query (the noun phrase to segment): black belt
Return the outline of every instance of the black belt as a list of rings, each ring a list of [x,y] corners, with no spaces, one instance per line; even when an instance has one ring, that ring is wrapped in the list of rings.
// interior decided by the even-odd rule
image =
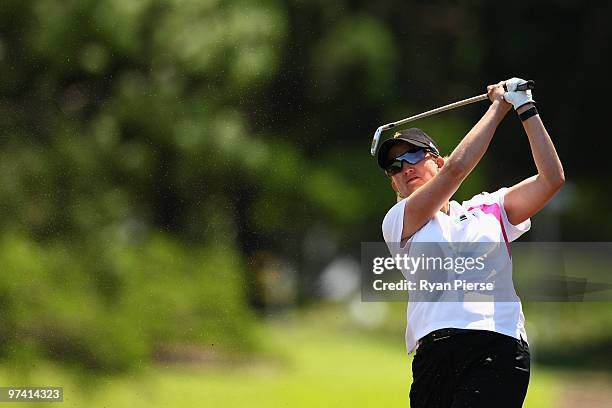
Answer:
[[[425,336],[418,340],[417,344],[420,346],[426,344],[433,342],[439,341],[453,336],[462,333],[470,332],[474,332],[474,330],[467,329],[451,328],[444,328],[442,329],[436,330],[429,333]]]

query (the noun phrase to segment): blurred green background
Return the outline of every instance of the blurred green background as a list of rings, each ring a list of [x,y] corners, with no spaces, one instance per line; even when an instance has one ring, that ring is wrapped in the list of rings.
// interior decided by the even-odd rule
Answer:
[[[604,124],[612,82],[607,79],[612,33],[608,27],[611,5],[587,7],[575,0],[536,3],[360,1],[114,0],[4,0],[0,5],[0,381],[4,386],[65,386],[64,404],[71,406],[341,407],[407,406],[411,364],[403,346],[405,304],[360,303],[358,277],[360,242],[381,240],[380,222],[396,198],[368,150],[376,126],[484,92],[486,85],[514,76],[537,80],[535,99],[564,164],[567,184],[553,202],[533,219],[533,229],[521,239],[529,241],[610,241],[612,218],[607,217],[611,171],[605,155],[611,142]],[[612,313],[609,302],[525,304],[534,367],[526,406],[610,406],[612,402]],[[497,132],[489,152],[455,197],[460,200],[519,181],[535,173],[526,137],[511,113]],[[447,154],[486,110],[486,102],[415,123],[437,139]]]

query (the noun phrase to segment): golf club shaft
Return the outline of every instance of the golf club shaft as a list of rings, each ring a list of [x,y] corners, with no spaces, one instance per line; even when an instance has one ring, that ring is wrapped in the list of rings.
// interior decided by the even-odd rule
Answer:
[[[383,125],[383,130],[387,130],[400,125],[416,120],[449,110],[466,105],[484,100],[488,98],[487,93],[473,97],[469,98],[456,102],[440,107],[406,118],[398,121]]]
[[[380,126],[376,131],[371,146],[371,155],[375,156],[378,144],[382,131],[388,130],[400,125],[426,117],[442,112],[473,103],[484,100],[488,98],[487,93],[469,98],[430,110],[407,118]]]
[[[403,124],[423,118],[442,112],[477,102],[488,99],[487,93],[469,98],[443,106],[394,122],[389,123],[378,127],[374,135],[371,146],[371,155],[375,156],[380,137],[382,132]],[[524,91],[530,89],[534,89],[536,83],[532,80],[528,80],[523,83],[518,85],[516,89],[518,91]],[[503,89],[506,89],[505,84]]]

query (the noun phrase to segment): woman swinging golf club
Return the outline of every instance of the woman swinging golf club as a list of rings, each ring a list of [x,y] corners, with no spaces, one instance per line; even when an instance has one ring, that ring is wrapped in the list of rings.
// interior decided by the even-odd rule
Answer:
[[[539,116],[530,91],[517,91],[517,86],[526,82],[518,77],[486,87],[492,105],[447,158],[442,157],[434,140],[419,129],[413,128],[399,132],[380,146],[377,161],[390,179],[399,201],[388,211],[383,222],[383,234],[393,256],[408,254],[420,243],[437,242],[501,243],[506,252],[501,255],[503,264],[496,264],[494,273],[509,281],[514,301],[409,301],[407,316],[406,342],[409,353],[417,349],[412,365],[413,381],[410,392],[411,407],[521,407],[524,400],[529,382],[530,358],[521,304],[511,283],[512,259],[508,243],[516,239],[530,228],[530,217],[542,209],[564,183],[563,169],[552,142]],[[529,140],[537,174],[508,188],[502,188],[493,193],[482,193],[461,204],[449,200],[484,155],[498,125],[512,107],[517,111]]]

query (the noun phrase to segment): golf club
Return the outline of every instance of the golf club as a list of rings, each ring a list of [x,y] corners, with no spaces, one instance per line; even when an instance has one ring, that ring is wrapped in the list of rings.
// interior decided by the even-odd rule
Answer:
[[[409,122],[423,118],[452,109],[488,99],[487,93],[479,95],[433,109],[410,117],[383,125],[377,128],[374,135],[371,146],[371,155],[375,156],[380,137],[383,131],[391,129]],[[518,85],[516,91],[524,91],[530,89],[534,89],[536,83],[532,80],[527,81]]]

